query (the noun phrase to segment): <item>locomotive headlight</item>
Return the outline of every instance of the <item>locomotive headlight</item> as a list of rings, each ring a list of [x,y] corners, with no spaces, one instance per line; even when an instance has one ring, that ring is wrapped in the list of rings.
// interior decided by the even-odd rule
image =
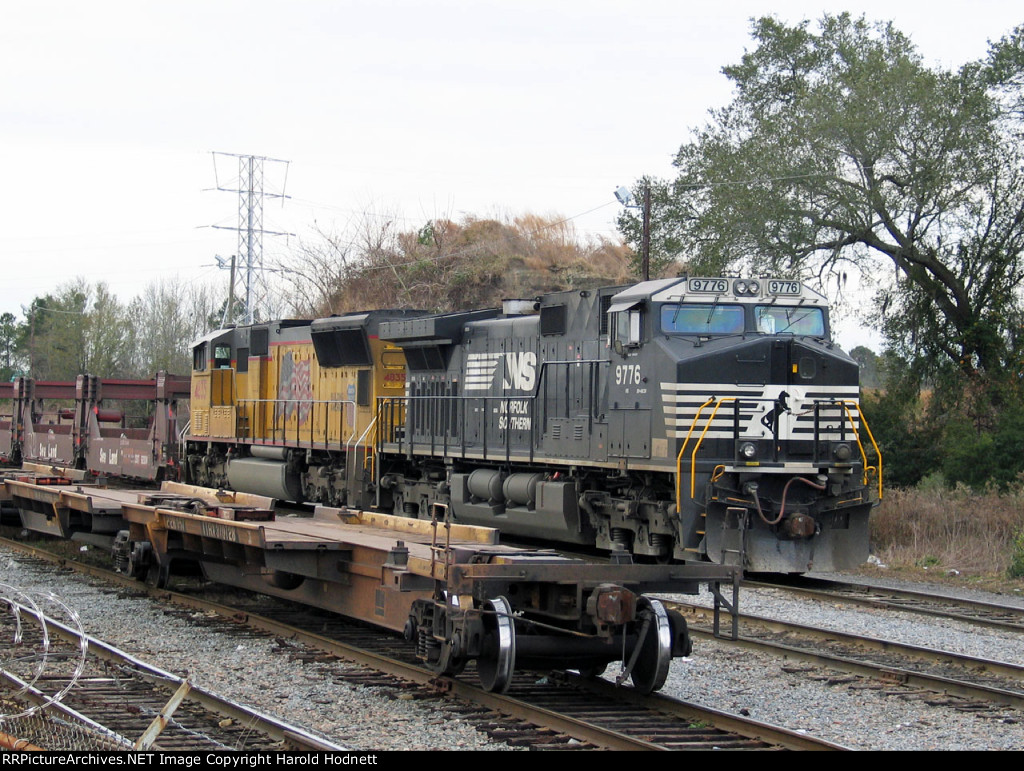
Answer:
[[[756,445],[752,442],[743,442],[739,447],[739,452],[740,456],[748,460],[751,460],[755,458],[757,454],[757,450]]]
[[[736,296],[749,296],[758,295],[759,287],[757,281],[740,279],[733,282],[733,291]]]
[[[833,448],[833,456],[837,462],[848,462],[852,456],[852,449],[850,445],[845,443],[838,443]]]

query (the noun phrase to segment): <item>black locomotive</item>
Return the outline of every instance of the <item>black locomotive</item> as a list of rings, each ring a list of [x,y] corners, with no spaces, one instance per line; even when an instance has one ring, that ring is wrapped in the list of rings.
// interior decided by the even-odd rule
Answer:
[[[775,279],[681,278],[645,282],[634,286],[548,294],[531,303],[508,303],[503,311],[446,314],[382,323],[380,337],[404,348],[408,370],[407,394],[381,403],[379,485],[397,511],[421,517],[434,502],[448,503],[456,521],[494,526],[510,534],[624,550],[662,560],[700,560],[739,565],[750,571],[791,572],[844,569],[868,558],[868,515],[880,492],[880,458],[858,410],[858,365],[830,341],[827,303],[801,282]]]

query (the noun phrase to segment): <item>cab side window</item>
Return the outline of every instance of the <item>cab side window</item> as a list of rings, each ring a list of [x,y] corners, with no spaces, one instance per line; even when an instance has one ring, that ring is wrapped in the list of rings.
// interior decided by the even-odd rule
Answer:
[[[625,347],[638,346],[642,341],[642,314],[640,309],[631,309],[614,314],[613,329],[613,342]]]
[[[214,351],[214,368],[230,368],[231,364],[231,349],[229,345],[220,344],[215,346]]]

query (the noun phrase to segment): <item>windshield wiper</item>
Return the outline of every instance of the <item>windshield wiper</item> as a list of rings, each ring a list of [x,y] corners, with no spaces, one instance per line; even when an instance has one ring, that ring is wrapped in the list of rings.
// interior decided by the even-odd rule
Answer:
[[[709,327],[720,299],[720,295],[716,295],[712,306],[708,316],[705,323],[705,327]],[[710,332],[710,329],[706,330]]]

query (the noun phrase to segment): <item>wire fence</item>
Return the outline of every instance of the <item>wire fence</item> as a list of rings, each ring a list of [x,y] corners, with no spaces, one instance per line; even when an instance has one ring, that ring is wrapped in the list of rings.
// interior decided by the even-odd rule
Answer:
[[[86,670],[88,642],[77,613],[53,593],[30,594],[8,584],[0,584],[0,748],[10,750],[123,750],[132,748],[133,743],[65,705],[63,700],[76,687]],[[55,622],[75,632],[71,639],[57,634]],[[110,678],[111,683],[116,684],[116,678]]]

